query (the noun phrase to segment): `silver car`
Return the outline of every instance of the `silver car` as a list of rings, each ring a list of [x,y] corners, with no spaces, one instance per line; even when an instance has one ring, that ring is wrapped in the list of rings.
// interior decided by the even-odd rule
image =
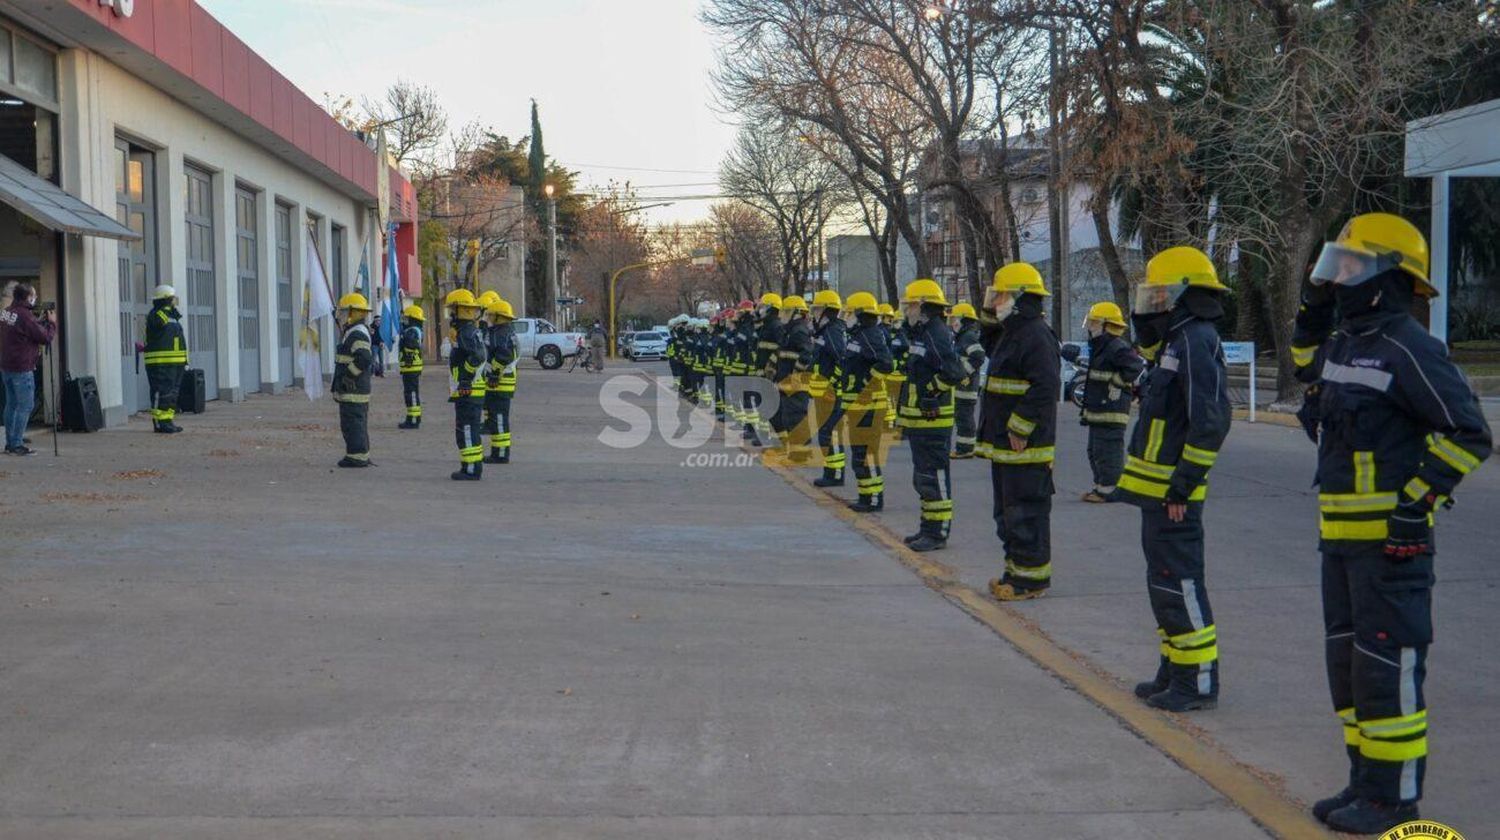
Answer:
[[[626,356],[632,360],[637,361],[665,358],[667,346],[667,337],[665,333],[656,331],[643,331],[631,334],[626,340],[625,351]]]

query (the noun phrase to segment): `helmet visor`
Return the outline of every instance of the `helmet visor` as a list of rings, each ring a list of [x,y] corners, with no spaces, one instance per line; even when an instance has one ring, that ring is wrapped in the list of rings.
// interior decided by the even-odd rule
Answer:
[[[1314,285],[1332,284],[1342,286],[1353,286],[1361,284],[1398,264],[1396,258],[1384,258],[1357,251],[1335,242],[1325,244],[1319,257],[1310,274],[1310,282]]]
[[[1188,284],[1158,285],[1143,284],[1137,287],[1133,311],[1139,315],[1152,315],[1164,313],[1173,309]]]

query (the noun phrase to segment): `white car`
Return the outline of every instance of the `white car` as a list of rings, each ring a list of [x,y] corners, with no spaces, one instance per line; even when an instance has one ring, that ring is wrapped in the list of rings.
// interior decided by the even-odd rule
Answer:
[[[520,358],[534,358],[544,369],[553,370],[561,367],[565,358],[575,355],[584,339],[583,334],[574,332],[560,332],[549,322],[544,319],[522,318],[514,320],[514,330]]]
[[[635,332],[626,339],[625,354],[627,358],[636,361],[665,358],[667,346],[667,336],[664,332],[654,331]]]

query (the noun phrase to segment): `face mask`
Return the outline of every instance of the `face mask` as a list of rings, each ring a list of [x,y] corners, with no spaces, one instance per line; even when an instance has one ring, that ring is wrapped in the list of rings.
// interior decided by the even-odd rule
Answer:
[[[999,300],[994,307],[997,319],[1002,321],[1009,317],[1014,312],[1015,306],[1015,299],[1007,295],[1003,300]]]
[[[1102,325],[1094,324],[1089,324],[1086,328],[1089,336],[1092,338],[1098,338],[1103,334],[1104,330]]]

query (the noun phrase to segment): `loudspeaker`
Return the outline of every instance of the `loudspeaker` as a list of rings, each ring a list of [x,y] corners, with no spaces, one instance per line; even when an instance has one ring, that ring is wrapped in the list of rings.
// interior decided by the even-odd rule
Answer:
[[[64,380],[61,404],[61,427],[69,431],[78,432],[94,432],[104,427],[104,419],[96,381],[91,375],[75,378],[70,375]]]
[[[185,369],[180,383],[177,409],[178,413],[192,413],[199,414],[204,413],[206,400],[206,388],[204,371],[200,369]]]

